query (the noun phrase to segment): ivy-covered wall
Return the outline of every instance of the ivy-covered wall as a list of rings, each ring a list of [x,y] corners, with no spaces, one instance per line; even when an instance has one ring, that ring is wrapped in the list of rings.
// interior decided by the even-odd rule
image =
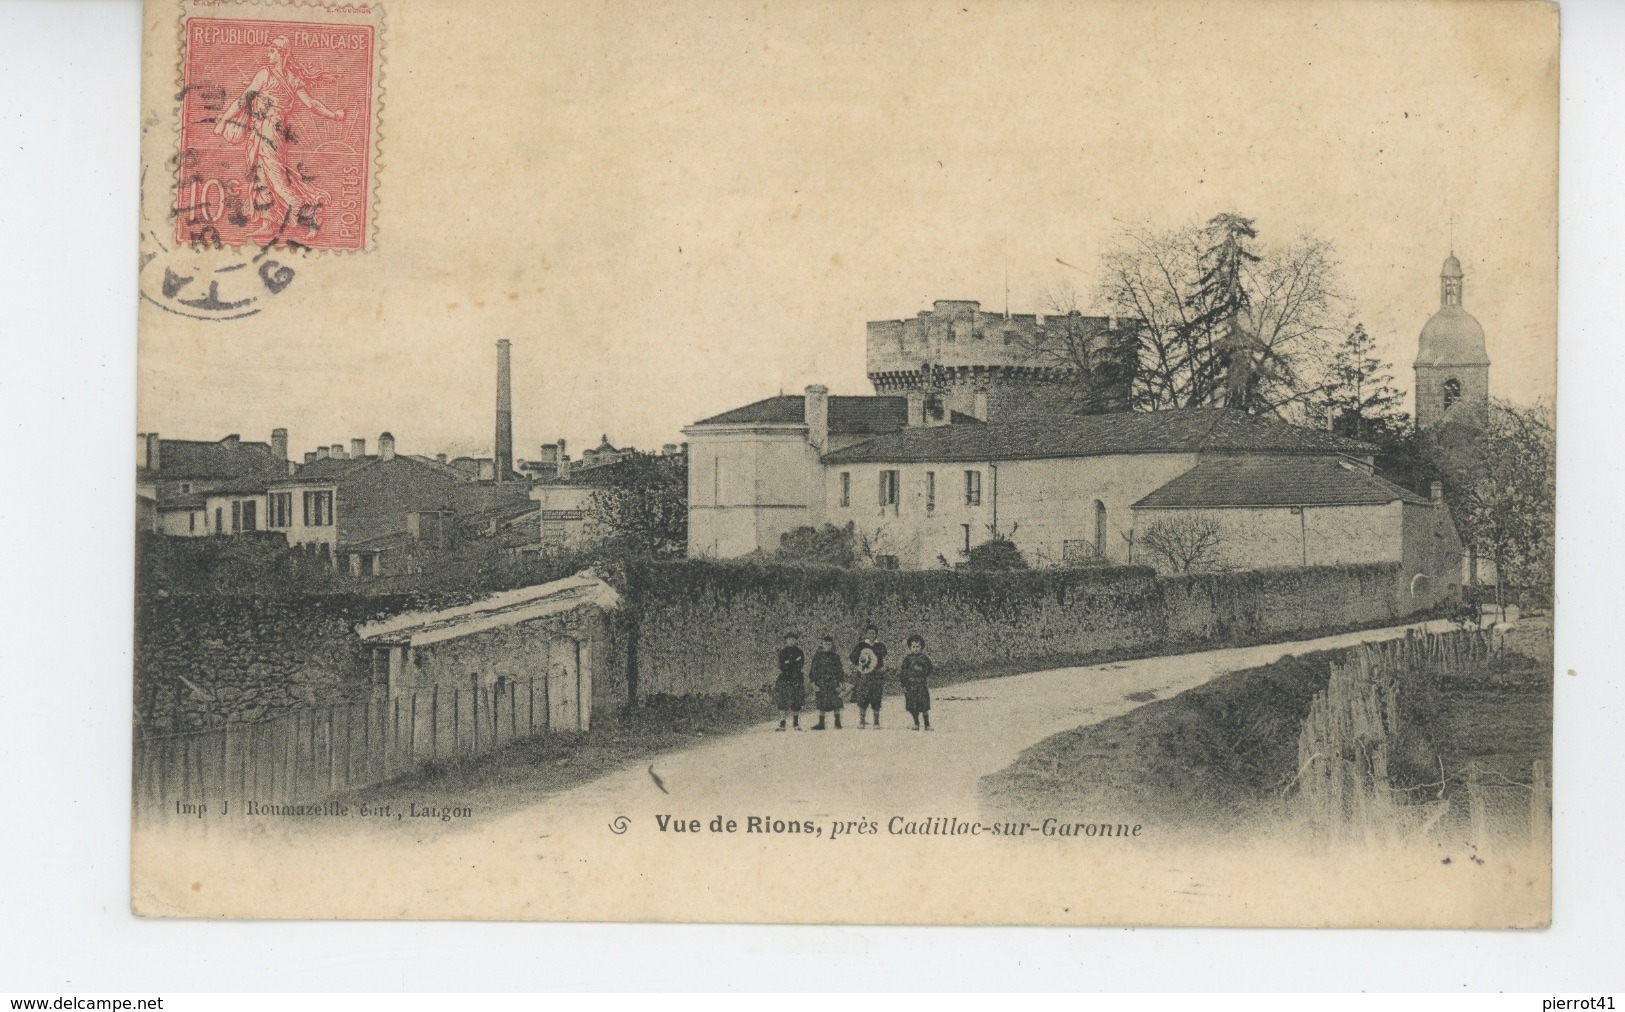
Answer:
[[[938,669],[949,675],[981,668],[998,671],[1302,636],[1402,619],[1417,607],[1402,597],[1395,564],[1383,564],[1160,577],[1139,567],[999,572],[897,572],[692,561],[631,565],[605,576],[623,591],[623,609],[605,626],[607,647],[594,658],[594,720],[634,698],[755,692],[775,676],[774,660],[785,630],[797,630],[809,655],[827,632],[845,655],[871,621],[899,657],[910,633],[922,634]],[[374,689],[369,655],[356,638],[355,626],[400,613],[467,603],[479,594],[423,595],[312,594],[280,597],[221,594],[141,595],[136,612],[135,703],[137,723],[153,731],[183,730],[268,717],[292,708],[363,698]],[[492,669],[505,663],[493,646]]]
[[[1398,595],[1397,566],[1388,564],[1255,571],[1160,578],[1150,569],[1137,567],[999,572],[891,571],[794,568],[693,560],[630,568],[625,575],[637,642],[635,690],[639,696],[731,693],[756,690],[775,676],[775,656],[786,630],[797,630],[809,655],[823,634],[832,635],[843,655],[857,642],[866,624],[875,623],[884,642],[899,655],[909,634],[920,633],[939,670],[949,671],[1148,654],[1204,646],[1230,645],[1402,619],[1410,610]]]

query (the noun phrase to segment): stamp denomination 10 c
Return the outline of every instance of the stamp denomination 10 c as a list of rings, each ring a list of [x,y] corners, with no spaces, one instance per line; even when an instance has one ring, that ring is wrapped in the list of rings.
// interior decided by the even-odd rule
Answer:
[[[289,246],[330,250],[366,250],[371,244],[371,196],[374,171],[379,31],[375,9],[359,5],[346,8],[316,8],[323,20],[284,20],[223,16],[187,16],[183,22],[180,146],[175,206],[175,240],[179,244]],[[289,8],[304,17],[312,8]]]

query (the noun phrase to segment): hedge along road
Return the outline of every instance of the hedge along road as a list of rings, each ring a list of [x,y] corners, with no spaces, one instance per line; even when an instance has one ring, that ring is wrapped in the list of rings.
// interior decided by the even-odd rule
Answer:
[[[544,824],[555,826],[624,816],[644,832],[655,830],[655,816],[706,822],[718,814],[739,819],[741,833],[749,816],[820,821],[919,813],[969,815],[977,812],[979,779],[1009,766],[1026,749],[1052,735],[1119,716],[1155,698],[1167,698],[1229,672],[1264,665],[1282,657],[1401,637],[1408,628],[1448,629],[1446,621],[1367,630],[1312,639],[1067,668],[963,682],[933,690],[932,732],[914,731],[899,692],[885,697],[880,730],[859,728],[857,708],[846,705],[842,730],[776,732],[776,720],[601,777],[482,826],[479,831],[498,837]],[[888,689],[896,690],[896,666],[888,663]],[[817,722],[816,710],[802,713],[803,728]]]

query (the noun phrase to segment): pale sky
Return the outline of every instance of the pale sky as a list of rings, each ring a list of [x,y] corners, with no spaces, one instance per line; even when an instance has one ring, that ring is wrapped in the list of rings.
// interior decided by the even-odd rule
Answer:
[[[295,452],[391,430],[403,452],[491,452],[495,341],[513,341],[516,456],[563,435],[576,455],[602,433],[646,449],[681,440],[682,426],[717,411],[819,381],[836,393],[872,393],[864,374],[864,321],[912,315],[938,298],[971,298],[1001,309],[1007,269],[1014,311],[1034,311],[1039,290],[1063,277],[1087,289],[1094,280],[1059,268],[1057,257],[1091,272],[1099,249],[1128,223],[1170,228],[1232,209],[1255,218],[1265,240],[1310,231],[1336,243],[1346,290],[1408,392],[1417,333],[1435,308],[1450,225],[1467,278],[1465,305],[1487,331],[1493,394],[1524,401],[1553,396],[1556,316],[1556,50],[1552,11],[1526,3],[721,3],[402,3],[388,6],[375,251],[309,259],[277,302],[250,320],[197,323],[142,307],[140,428],[193,439],[290,427]],[[168,200],[162,172],[148,172],[146,204]],[[165,82],[147,83],[146,109],[163,108]]]

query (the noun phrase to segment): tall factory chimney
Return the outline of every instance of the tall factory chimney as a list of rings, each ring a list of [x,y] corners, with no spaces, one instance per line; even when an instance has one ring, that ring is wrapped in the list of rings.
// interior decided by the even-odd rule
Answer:
[[[513,470],[513,442],[510,365],[510,340],[502,339],[497,342],[497,373],[494,478],[497,482],[507,481]]]

